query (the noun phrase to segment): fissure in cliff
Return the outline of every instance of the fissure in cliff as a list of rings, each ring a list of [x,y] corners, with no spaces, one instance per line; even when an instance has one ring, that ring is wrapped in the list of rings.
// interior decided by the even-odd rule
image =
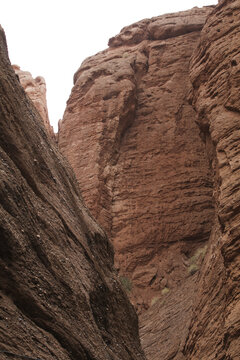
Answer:
[[[84,202],[110,238],[111,243],[84,206],[74,177],[66,162],[44,132],[39,116],[26,98],[26,107],[32,111],[15,109],[12,101],[25,97],[9,69],[9,82],[18,89],[13,96],[9,87],[2,82],[8,96],[6,102],[2,101],[2,171],[11,179],[10,184],[2,180],[0,197],[2,210],[1,236],[6,245],[0,253],[2,271],[1,284],[3,317],[20,316],[37,338],[25,343],[25,330],[21,339],[26,349],[36,349],[36,356],[52,358],[56,347],[58,359],[134,359],[144,358],[138,339],[137,318],[124,293],[123,287],[138,312],[142,346],[148,359],[202,360],[225,359],[239,360],[240,356],[239,247],[239,112],[239,50],[240,0],[225,0],[215,7],[194,8],[188,11],[146,19],[125,28],[116,36],[109,40],[109,48],[84,61],[74,77],[74,85],[58,134],[58,146],[73,168],[80,186]],[[38,90],[28,92],[44,95],[43,79],[36,82],[32,79],[30,84]],[[4,335],[6,351],[12,351],[11,341]],[[15,335],[22,327],[21,321],[15,326],[10,326]],[[24,266],[25,281],[20,280],[19,273]],[[22,129],[20,119],[27,116],[28,120]],[[15,67],[24,87],[24,75]],[[115,253],[115,266],[119,274],[113,268],[113,245]],[[40,115],[48,114],[41,106]],[[4,125],[7,119],[11,126]],[[13,257],[20,259],[15,264]]]

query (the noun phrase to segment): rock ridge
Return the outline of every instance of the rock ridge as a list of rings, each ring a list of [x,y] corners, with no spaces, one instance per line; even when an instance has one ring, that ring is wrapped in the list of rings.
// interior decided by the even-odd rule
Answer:
[[[120,34],[114,37],[110,38],[109,43],[108,42],[109,47],[116,47],[126,45],[135,45],[145,40],[164,40],[170,38],[179,36],[193,32],[198,31],[202,29],[206,19],[206,14],[207,8],[213,9],[213,6],[210,6],[201,8],[196,7],[191,10],[191,16],[189,16],[189,11],[183,11],[176,13],[163,15],[163,16],[154,17],[150,19],[146,19],[123,28],[120,33]]]
[[[138,323],[136,313],[130,304],[113,267],[113,248],[103,231],[90,215],[82,200],[78,185],[71,168],[47,133],[39,113],[26,95],[11,66],[8,58],[6,40],[2,28],[0,28],[0,189],[0,356],[2,360],[7,360],[11,357],[69,360],[81,359],[92,360],[145,359],[138,336]]]
[[[12,65],[13,68],[18,78],[26,93],[29,97],[38,111],[50,136],[55,140],[55,136],[53,128],[50,124],[48,113],[47,103],[46,96],[46,84],[45,79],[41,76],[39,76],[34,79],[30,72],[21,70],[20,66],[16,65]]]

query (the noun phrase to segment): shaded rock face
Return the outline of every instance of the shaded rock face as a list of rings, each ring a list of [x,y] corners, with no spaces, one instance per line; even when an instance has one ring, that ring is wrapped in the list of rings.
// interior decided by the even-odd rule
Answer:
[[[199,280],[199,291],[185,352],[187,359],[229,359],[236,360],[240,358],[240,254],[240,214],[239,210],[240,196],[240,109],[239,96],[240,62],[239,49],[240,1],[222,1],[209,18],[201,34],[200,44],[194,54],[191,64],[191,80],[193,85],[192,102],[198,114],[198,123],[207,147],[214,174],[215,186],[214,192],[216,207],[216,219],[210,241],[210,247]]]
[[[97,225],[82,202],[77,183],[71,169],[47,135],[39,114],[21,87],[9,62],[4,33],[0,28],[0,242],[0,358],[6,360],[10,357],[69,360],[144,359],[138,340],[137,317],[118,281],[113,268],[113,249],[101,228]]]
[[[186,359],[183,354],[184,348],[188,334],[188,330],[191,320],[192,312],[192,308],[195,298],[197,272],[195,275],[191,276],[178,287],[173,288],[167,293],[157,297],[153,298],[152,304],[148,311],[144,312],[140,317],[140,334],[142,345],[148,359],[155,360],[161,359],[166,360],[177,360]]]
[[[199,129],[195,122],[197,116],[188,101],[190,87],[189,74],[189,60],[199,39],[200,30],[211,7],[206,7],[201,9],[195,8],[189,11],[171,14],[141,21],[123,29],[120,34],[110,40],[108,49],[84,61],[74,77],[74,86],[59,131],[59,147],[69,160],[77,176],[85,202],[112,240],[115,250],[115,263],[132,300],[140,312],[149,306],[155,297],[181,284],[192,273],[190,259],[198,248],[202,248],[208,239],[212,227],[214,211],[212,197],[212,176],[205,150],[204,144],[199,135]]]
[[[18,77],[18,78],[26,93],[29,97],[38,111],[42,118],[45,126],[48,132],[52,138],[55,138],[53,128],[50,124],[49,120],[47,104],[46,95],[46,83],[44,78],[40,76],[33,78],[30,72],[21,70],[19,66],[13,64],[13,68]]]

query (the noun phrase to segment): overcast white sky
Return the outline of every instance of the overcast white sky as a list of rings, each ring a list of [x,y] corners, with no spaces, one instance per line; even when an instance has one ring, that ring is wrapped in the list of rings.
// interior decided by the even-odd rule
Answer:
[[[166,13],[189,9],[195,6],[201,7],[205,5],[217,4],[217,0],[106,0],[0,0],[0,22],[6,33],[11,63],[20,66],[22,70],[30,71],[34,77],[39,75],[45,78],[47,85],[47,97],[50,120],[57,131],[57,122],[62,116],[73,85],[73,76],[85,58],[107,48],[108,39],[118,33],[125,26],[137,21]]]

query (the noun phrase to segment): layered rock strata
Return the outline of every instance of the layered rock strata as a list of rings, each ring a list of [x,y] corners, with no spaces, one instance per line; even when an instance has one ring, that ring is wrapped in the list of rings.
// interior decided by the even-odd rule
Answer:
[[[30,72],[21,70],[18,65],[13,65],[13,68],[18,78],[26,93],[29,97],[38,111],[42,118],[45,126],[48,132],[53,139],[55,138],[53,128],[50,124],[48,113],[46,94],[46,83],[44,78],[40,76],[33,78]]]
[[[7,360],[13,358],[75,360],[79,359],[94,360],[145,359],[139,344],[136,313],[129,302],[115,274],[113,267],[113,249],[105,234],[92,218],[82,202],[78,186],[72,171],[47,134],[37,111],[19,83],[8,59],[5,37],[2,29],[0,29],[0,238],[1,242],[0,251],[0,359]]]
[[[115,263],[122,277],[122,281],[139,311],[149,306],[154,298],[182,283],[192,271],[190,260],[196,251],[208,240],[212,225],[214,212],[212,198],[212,176],[204,145],[199,136],[199,130],[194,121],[198,118],[188,100],[190,86],[189,77],[189,60],[198,41],[200,32],[211,7],[206,7],[201,9],[195,8],[189,11],[144,20],[123,29],[120,34],[110,40],[108,49],[84,61],[74,77],[74,86],[59,131],[59,147],[69,160],[77,176],[85,202],[93,214],[110,236],[115,248]]]
[[[240,242],[239,238],[240,216],[239,206],[240,186],[239,158],[240,146],[239,132],[240,128],[239,84],[240,68],[239,44],[240,34],[239,30],[240,22],[240,1],[219,1],[219,3],[207,21],[201,33],[200,42],[193,54],[190,69],[190,76],[192,84],[192,90],[189,99],[197,114],[197,120],[201,137],[204,141],[210,163],[213,171],[215,214],[215,220],[204,259],[197,277],[197,287],[193,284],[186,289],[182,286],[180,293],[177,288],[174,294],[169,293],[163,298],[158,299],[149,311],[140,318],[140,329],[143,346],[149,359],[158,359],[161,354],[163,359],[208,360],[238,360],[240,356],[240,289],[239,285],[240,263]],[[191,299],[187,298],[186,293],[192,293]]]
[[[214,194],[216,206],[216,218],[211,237],[209,248],[199,280],[199,291],[187,343],[185,347],[186,359],[197,359],[208,360],[217,359],[236,360],[240,358],[240,235],[240,110],[239,94],[240,74],[240,54],[239,50],[240,30],[240,0],[235,0],[221,1],[209,18],[201,34],[200,44],[194,54],[191,64],[191,79],[193,87],[192,98],[192,103],[198,115],[198,124],[207,149],[214,173]]]
[[[186,359],[183,353],[188,334],[188,329],[190,325],[192,314],[192,308],[195,300],[196,284],[196,280],[197,272],[195,275],[191,276],[179,286],[160,296],[153,298],[152,304],[148,311],[144,312],[140,317],[140,334],[143,348],[148,359],[155,360],[163,359],[164,360],[182,360]]]

